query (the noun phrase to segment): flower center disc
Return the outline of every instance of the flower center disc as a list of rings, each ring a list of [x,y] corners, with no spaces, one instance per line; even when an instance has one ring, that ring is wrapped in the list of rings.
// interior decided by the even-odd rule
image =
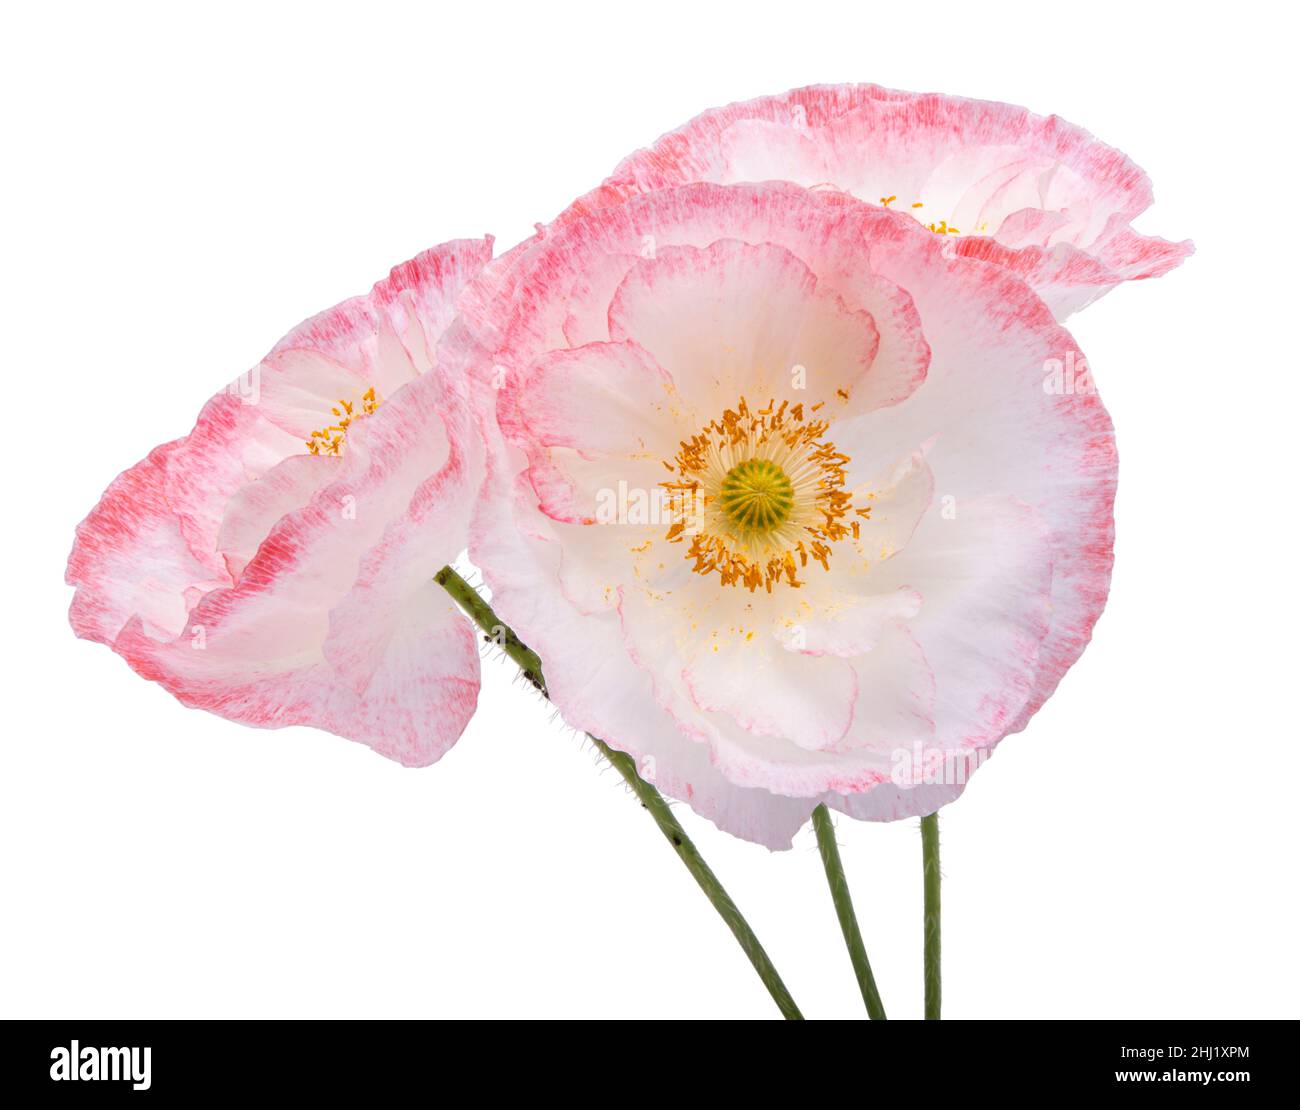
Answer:
[[[818,402],[805,414],[804,404],[770,399],[764,407],[752,411],[743,395],[736,404],[681,443],[677,454],[663,463],[673,477],[663,483],[671,523],[665,536],[667,543],[683,543],[692,571],[705,577],[717,573],[723,586],[742,586],[752,593],[761,588],[770,593],[778,583],[801,587],[799,572],[813,562],[828,570],[835,542],[860,535],[860,520],[870,516],[870,506],[856,507],[845,488],[849,458],[824,437],[830,426],[824,418],[810,418],[824,403]]]
[[[794,506],[795,492],[792,482],[783,469],[768,459],[754,458],[737,463],[724,477],[719,492],[720,505],[727,519],[741,534],[755,536],[765,535],[779,528],[789,520]]]

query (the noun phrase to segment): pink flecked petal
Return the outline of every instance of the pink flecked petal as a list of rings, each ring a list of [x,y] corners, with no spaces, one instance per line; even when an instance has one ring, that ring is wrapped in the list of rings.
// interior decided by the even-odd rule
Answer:
[[[259,408],[267,420],[304,442],[318,429],[329,425],[339,414],[333,411],[341,399],[348,400],[359,397],[370,386],[367,378],[360,372],[335,361],[318,351],[291,348],[275,351],[262,362],[263,380]],[[407,381],[415,376],[415,369],[408,364],[399,371]]]
[[[896,363],[907,361],[905,393],[924,377],[925,344],[907,295],[861,262],[860,247],[830,233],[834,224],[809,207],[807,190],[773,184],[747,195],[747,203],[714,204],[717,194],[704,187],[668,191],[648,201],[595,208],[587,222],[561,221],[551,233],[517,245],[468,287],[461,302],[463,322],[483,347],[487,373],[499,365],[514,373],[526,369],[513,364],[519,350],[544,351],[569,346],[563,325],[574,314],[609,310],[609,257],[632,256],[650,262],[666,249],[684,246],[706,249],[721,240],[780,246],[817,273],[818,287],[837,294],[849,309],[869,312],[880,335],[880,358],[892,373],[902,373]],[[600,282],[586,280],[594,271],[604,276]]]
[[[1097,258],[1122,280],[1143,280],[1161,276],[1175,268],[1195,251],[1191,241],[1171,242],[1160,238],[1141,235],[1125,227],[1116,230],[1108,237],[1106,243],[1097,253]]]
[[[826,804],[855,819],[887,822],[932,814],[958,798],[965,788],[966,782],[947,784],[941,782],[910,787],[897,785],[885,780],[867,792],[847,795],[832,793],[825,797]]]
[[[473,631],[444,590],[432,579],[429,568],[453,562],[467,541],[469,521],[482,478],[482,442],[471,432],[463,405],[450,406],[432,374],[407,387],[397,400],[407,429],[398,435],[399,450],[420,442],[421,429],[448,422],[449,454],[446,464],[417,487],[405,513],[394,520],[364,557],[355,583],[345,599],[332,610],[324,651],[344,687],[350,686],[355,694],[355,712],[372,718],[377,750],[406,764],[420,765],[439,757],[454,744],[475,709],[478,689],[478,651]]]
[[[217,548],[224,558],[232,579],[236,582],[275,523],[289,513],[306,505],[323,481],[333,477],[342,465],[340,457],[316,457],[305,454],[290,456],[270,469],[257,480],[247,483],[227,502],[223,525],[217,537]]]
[[[1053,322],[1041,301],[1003,269],[987,266],[971,271],[962,255],[951,256],[936,243],[924,252],[882,247],[872,257],[910,292],[924,321],[933,353],[926,386],[891,414],[893,422],[873,413],[863,417],[855,433],[874,443],[885,456],[900,456],[917,445],[913,427],[927,428],[932,441],[925,456],[936,477],[936,496],[959,516],[966,498],[1011,491],[1042,515],[1052,540],[1051,628],[1043,644],[1035,690],[1011,732],[1023,726],[1084,649],[1108,593],[1112,551],[1116,458],[1112,425],[1073,339]],[[975,375],[982,381],[978,391],[955,392]],[[1074,367],[1077,377],[1066,378],[1065,367]]]
[[[1002,221],[997,232],[997,241],[1012,249],[1029,246],[1046,248],[1053,235],[1069,224],[1069,218],[1065,213],[1049,211],[1038,208],[1029,207],[1013,212]]]
[[[169,464],[165,480],[166,496],[180,519],[182,531],[197,558],[218,573],[224,570],[217,542],[228,499],[279,462],[304,450],[306,435],[332,418],[330,410],[340,399],[355,402],[367,386],[382,383],[404,384],[429,364],[429,352],[450,319],[465,282],[491,259],[492,241],[488,239],[457,240],[438,246],[397,267],[369,293],[344,302],[298,325],[259,363],[210,400]],[[304,381],[299,373],[286,373],[284,366],[301,370],[303,364],[323,367],[332,384],[356,389],[344,398]],[[299,410],[303,390],[320,398],[313,418]],[[286,429],[270,418],[273,412],[293,425]],[[380,390],[381,401],[391,393]]]
[[[161,683],[182,701],[257,727],[312,724],[367,743],[381,753],[415,766],[436,760],[459,735],[473,709],[478,659],[471,628],[444,615],[449,610],[431,576],[460,547],[455,526],[476,486],[464,460],[455,453],[438,413],[449,401],[431,374],[352,429],[335,478],[320,487],[306,506],[286,515],[274,526],[234,587],[208,593],[191,613],[182,636],[161,642],[145,635],[138,624],[129,625],[115,645],[137,671]],[[440,509],[448,528],[424,551],[392,535],[418,496],[432,496],[436,505],[420,508],[425,517]],[[440,632],[446,644],[435,652],[425,622]],[[431,460],[444,459],[436,479],[426,478]]]
[[[635,338],[673,378],[685,401],[706,419],[746,395],[761,403],[806,388],[806,380],[835,380],[861,410],[892,402],[912,384],[872,370],[880,338],[870,313],[849,308],[833,293],[821,288],[807,266],[786,249],[768,244],[753,245],[722,239],[703,250],[690,247],[664,248],[632,269],[617,290],[609,306],[610,335],[619,340]]]
[[[507,380],[498,397],[498,411],[503,428],[538,446],[531,454],[530,476],[545,510],[558,520],[585,523],[612,523],[620,512],[626,513],[629,489],[644,495],[662,479],[662,459],[670,457],[676,446],[668,413],[675,403],[672,379],[643,348],[633,343],[591,343],[575,349],[555,351],[538,360],[523,377]],[[630,437],[625,431],[630,425],[637,429]]]
[[[851,664],[841,659],[814,659],[787,651],[763,638],[751,641],[739,640],[710,645],[698,653],[682,675],[696,707],[706,713],[727,713],[750,735],[781,737],[803,748],[816,751],[835,748],[849,732],[858,695],[857,676]]]
[[[978,237],[965,237],[951,242],[951,249],[962,256],[983,261],[1010,271],[1029,283],[1057,318],[1062,320],[1090,304],[1124,281],[1159,276],[1175,267],[1195,250],[1190,241],[1176,243],[1126,232],[1117,235],[1094,255],[1064,243],[1052,247],[1030,246],[1012,249],[993,239]]]
[[[949,750],[988,747],[1005,735],[1030,698],[1039,672],[1039,656],[1052,618],[1050,599],[1053,577],[1053,548],[1043,516],[1029,506],[1010,497],[963,501],[957,516],[948,520],[935,511],[928,514],[905,549],[875,570],[877,589],[914,589],[923,601],[908,625],[941,683],[936,687],[935,731]]]
[[[619,286],[627,275],[638,263],[640,256],[628,253],[611,253],[593,260],[591,266],[575,276],[563,325],[564,339],[570,347],[577,348],[589,343],[609,341],[609,331],[608,308]]]
[[[156,448],[147,458],[118,477],[77,530],[77,537],[67,569],[68,581],[77,587],[69,616],[77,636],[111,645],[127,621],[135,617],[150,634],[163,635],[179,633],[186,619],[185,590],[210,578],[208,569],[192,557],[162,488],[168,462],[181,440]]]
[[[868,793],[890,783],[897,752],[934,746],[935,724],[933,717],[936,678],[914,636],[900,623],[885,630],[872,649],[850,660],[835,659],[833,665],[850,667],[856,685],[852,720],[842,736],[828,748],[808,749],[743,728],[740,721],[719,721],[714,741],[718,765],[732,782],[748,787],[765,789],[779,797],[825,797],[824,792]]]
[[[1012,105],[933,94],[908,93],[872,85],[809,86],[708,111],[625,159],[601,187],[584,197],[555,222],[560,227],[601,207],[620,205],[634,194],[695,182],[730,183],[780,180],[850,195],[871,204],[889,203],[927,225],[957,229],[957,242],[987,240],[1007,249],[982,255],[1010,266],[1043,294],[1061,319],[1125,280],[1139,275],[1114,262],[1114,251],[1161,258],[1159,273],[1166,272],[1190,253],[1190,244],[1169,244],[1141,236],[1128,226],[1152,201],[1150,182],[1129,159],[1058,116],[1043,117]],[[1096,269],[1037,256],[1015,258],[1019,249],[1044,250],[1063,246],[1098,264]]]
[[[481,479],[481,443],[460,388],[446,379],[436,352],[463,286],[491,257],[491,239],[450,242],[402,265],[364,297],[354,298],[298,326],[260,365],[208,402],[192,435],[160,449],[117,482],[79,530],[67,577],[78,588],[71,616],[79,634],[108,642],[140,673],[159,682],[183,701],[256,726],[307,724],[337,732],[411,765],[433,762],[455,741],[473,709],[478,687],[478,656],[473,633],[431,577],[465,545],[470,507]],[[340,432],[341,454],[309,454],[306,436],[340,418],[331,405],[353,418]],[[365,409],[362,394],[372,387],[376,411]]]

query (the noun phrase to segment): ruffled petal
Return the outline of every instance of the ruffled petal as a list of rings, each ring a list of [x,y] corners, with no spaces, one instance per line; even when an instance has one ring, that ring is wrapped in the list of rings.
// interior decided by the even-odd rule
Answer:
[[[927,463],[934,473],[939,511],[959,518],[968,499],[1010,494],[1032,507],[1043,519],[1052,546],[1051,625],[1041,647],[1034,689],[1009,731],[1021,729],[1085,648],[1108,593],[1113,553],[1113,514],[1117,461],[1112,425],[1074,339],[1055,323],[1034,293],[1002,268],[971,265],[963,256],[948,254],[937,241],[920,251],[881,246],[872,259],[908,290],[924,320],[932,357],[926,386],[889,413],[863,416],[853,434],[874,445],[884,458],[899,458],[925,441]]]
[[[808,380],[835,381],[861,412],[900,400],[916,383],[909,372],[899,380],[887,372],[871,373],[881,338],[869,312],[848,307],[835,293],[819,288],[816,277],[798,257],[780,246],[720,240],[703,249],[688,247],[665,248],[627,273],[609,305],[610,333],[615,339],[639,341],[671,376],[697,423],[711,418],[744,396],[763,402],[808,388]]]
[[[409,764],[431,763],[455,741],[473,709],[478,687],[478,656],[473,634],[431,577],[466,544],[469,508],[482,477],[481,443],[460,388],[447,381],[435,353],[463,286],[491,257],[491,239],[450,242],[398,267],[369,294],[346,302],[295,328],[258,367],[208,402],[192,435],[160,449],[118,481],[79,530],[67,577],[78,588],[71,615],[78,633],[110,644],[144,676],[157,680],[183,701],[256,726],[304,724],[335,731]],[[308,454],[306,439],[317,426],[340,420],[352,404],[353,418],[339,429],[343,448],[338,456]],[[377,410],[365,413],[358,394],[374,388]]]
[[[218,550],[224,558],[232,579],[237,581],[275,523],[290,513],[305,506],[322,483],[334,477],[342,465],[341,458],[294,454],[271,468],[258,479],[242,487],[227,503],[223,524],[216,541]]]
[[[188,592],[209,580],[209,569],[193,557],[182,535],[179,522],[166,497],[164,488],[168,462],[182,441],[157,447],[147,458],[115,479],[95,508],[79,526],[67,569],[67,582],[76,587],[69,617],[77,636],[111,645],[126,622],[135,619],[153,635],[177,634],[185,623]]]
[[[1148,238],[1133,231],[1129,223],[1153,202],[1147,175],[1122,154],[1057,116],[1041,117],[1014,105],[933,94],[915,94],[863,84],[806,87],[708,111],[625,159],[601,187],[581,199],[556,221],[557,227],[636,194],[693,182],[730,183],[783,180],[877,204],[890,204],[933,227],[978,256],[1008,266],[1032,284],[1062,319],[1123,281],[1165,273],[1191,253],[1191,244]],[[1123,259],[1147,259],[1149,264],[1128,265]]]
[[[676,448],[669,411],[676,403],[672,377],[637,343],[596,343],[550,353],[537,360],[522,379],[506,381],[497,400],[502,427],[515,438],[532,443],[530,477],[546,512],[559,520],[582,523],[625,521],[631,493],[646,499],[662,479],[663,460]]]
[[[159,682],[183,702],[254,726],[315,725],[368,744],[381,753],[415,766],[434,761],[459,735],[473,710],[478,683],[478,657],[469,625],[453,619],[431,576],[460,548],[469,500],[478,484],[459,443],[455,447],[441,416],[455,403],[429,374],[353,429],[336,478],[316,490],[308,504],[277,521],[234,587],[208,592],[190,613],[183,635],[161,641],[148,636],[138,621],[127,625],[114,646],[138,672]],[[414,505],[434,541],[424,550],[402,534]],[[427,527],[430,516],[446,528]]]

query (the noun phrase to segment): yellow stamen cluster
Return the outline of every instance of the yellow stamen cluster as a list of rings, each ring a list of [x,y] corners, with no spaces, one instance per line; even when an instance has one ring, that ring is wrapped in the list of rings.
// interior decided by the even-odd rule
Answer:
[[[957,227],[949,227],[944,219],[936,222],[932,222],[926,225],[927,229],[936,234],[961,234]],[[880,202],[882,206],[887,207],[898,198],[895,194],[886,197],[882,196]],[[924,207],[923,202],[916,201],[911,204],[911,209],[918,209]]]
[[[671,523],[665,538],[678,544],[689,541],[685,554],[696,574],[717,574],[724,585],[740,585],[753,592],[762,586],[768,593],[780,581],[797,588],[803,584],[798,573],[812,561],[828,570],[834,542],[859,534],[860,521],[849,517],[869,517],[870,508],[856,509],[844,488],[849,457],[824,438],[829,423],[811,417],[822,404],[814,405],[806,415],[803,404],[769,401],[766,407],[753,412],[742,396],[735,409],[729,409],[681,445],[674,459],[663,464],[675,477],[661,484],[667,492]]]
[[[372,414],[380,403],[373,385],[355,403],[340,399],[330,412],[337,418],[336,422],[318,430],[314,430],[305,444],[312,455],[340,456],[342,452],[348,428],[355,419]]]

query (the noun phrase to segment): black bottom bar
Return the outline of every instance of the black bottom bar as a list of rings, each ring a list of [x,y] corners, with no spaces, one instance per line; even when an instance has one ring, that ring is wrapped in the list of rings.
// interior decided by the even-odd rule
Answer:
[[[604,1092],[601,1097],[626,1098],[629,1081],[641,1077],[662,1094],[672,1093],[676,1076],[682,1099],[698,1100],[702,1079],[708,1093],[733,1097],[757,1090],[769,1101],[775,1084],[804,1089],[809,1104],[846,1097],[865,1104],[893,1094],[927,1102],[949,1095],[1110,1093],[1128,1087],[1143,1095],[1177,1092],[1179,1099],[1197,1092],[1235,1102],[1289,1090],[1297,1063],[1293,1022],[867,1022],[820,1026],[757,1022],[724,1030],[684,1032],[676,1022],[648,1023],[635,1032],[610,1022],[580,1033],[557,1023],[528,1028],[485,1022],[50,1021],[4,1023],[0,1030],[0,1092],[47,1096],[211,1097],[276,1094],[380,1097],[412,1094],[463,1101],[492,1096],[537,1099]]]

